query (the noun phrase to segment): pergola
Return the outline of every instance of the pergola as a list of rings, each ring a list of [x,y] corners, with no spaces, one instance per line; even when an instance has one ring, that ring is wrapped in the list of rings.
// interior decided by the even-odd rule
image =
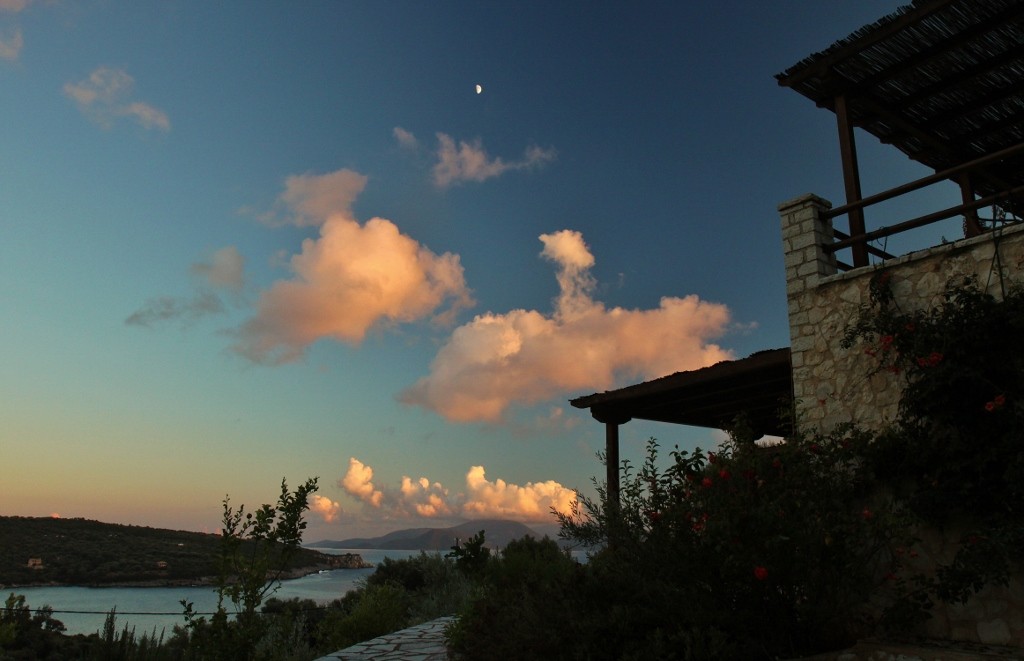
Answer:
[[[758,435],[787,435],[791,430],[789,417],[785,414],[792,399],[792,375],[789,347],[759,352],[743,359],[722,362],[696,370],[676,373],[665,377],[619,389],[572,399],[571,403],[575,408],[589,409],[594,418],[605,424],[608,497],[613,503],[618,500],[619,426],[633,419],[637,419],[719,429],[731,429],[739,416]]]
[[[885,259],[893,257],[869,245],[871,240],[963,214],[968,236],[984,231],[976,210],[993,205],[1018,217],[1024,212],[1024,0],[917,0],[800,62],[777,76],[780,85],[794,90],[836,114],[847,203],[830,211],[827,218],[848,215],[849,235],[836,230],[837,241],[826,248],[831,251],[851,247],[853,266],[838,262],[841,269],[868,265],[868,252]],[[756,432],[785,436],[790,431],[787,419],[778,414],[793,396],[789,348],[760,352],[744,358],[570,401],[575,408],[589,408],[594,417],[605,424],[609,498],[618,499],[619,426],[634,418],[727,430],[741,413]],[[860,128],[935,171],[932,175],[865,198],[862,194],[853,129]],[[946,179],[960,186],[963,204],[868,232],[864,222],[864,208]]]
[[[1024,4],[1019,0],[919,0],[840,40],[824,51],[810,56],[777,76],[780,85],[796,91],[836,114],[847,204],[832,211],[831,217],[848,214],[850,233],[838,242],[853,249],[853,267],[868,265],[869,240],[963,214],[968,237],[982,231],[976,209],[995,204],[1019,216],[1024,202]],[[853,131],[857,126],[935,171],[936,175],[863,199]],[[963,205],[866,233],[864,207],[943,180],[953,180],[961,189]]]

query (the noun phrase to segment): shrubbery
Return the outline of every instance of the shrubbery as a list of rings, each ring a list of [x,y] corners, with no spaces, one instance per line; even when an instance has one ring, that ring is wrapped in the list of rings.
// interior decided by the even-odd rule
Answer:
[[[861,636],[892,630],[904,634],[925,618],[936,601],[963,601],[985,585],[1005,583],[1010,572],[1021,569],[1020,549],[1024,541],[1024,360],[1017,342],[1024,336],[1024,294],[1009,291],[1000,302],[982,292],[970,281],[951,287],[937,309],[910,313],[900,311],[885,273],[871,284],[871,299],[843,342],[879,359],[877,369],[903,381],[898,423],[876,435],[847,423],[826,434],[797,435],[776,446],[759,447],[740,433],[716,453],[672,451],[669,468],[659,469],[658,444],[650,441],[646,463],[637,470],[624,461],[619,504],[609,504],[604,486],[595,482],[597,499],[580,498],[577,510],[560,518],[564,538],[600,549],[585,567],[548,559],[531,565],[510,548],[484,574],[483,594],[451,629],[451,643],[461,658],[578,659],[720,659],[797,657],[840,647]],[[970,522],[959,551],[949,564],[917,570],[919,526]]]

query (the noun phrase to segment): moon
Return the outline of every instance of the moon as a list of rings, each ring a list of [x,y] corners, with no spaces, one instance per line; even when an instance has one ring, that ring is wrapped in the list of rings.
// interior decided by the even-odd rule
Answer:
[[[483,90],[483,89],[482,85],[476,83],[475,90],[477,94],[481,94]]]

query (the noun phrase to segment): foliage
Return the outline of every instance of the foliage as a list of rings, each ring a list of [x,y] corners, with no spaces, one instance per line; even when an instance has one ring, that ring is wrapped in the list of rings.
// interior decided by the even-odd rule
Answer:
[[[451,552],[446,556],[455,559],[456,564],[459,569],[470,575],[477,575],[483,570],[490,558],[490,550],[485,545],[485,530],[481,530],[472,537],[461,544],[456,539],[456,544],[451,547]]]
[[[302,534],[306,526],[304,515],[309,506],[308,497],[317,490],[317,478],[311,478],[293,493],[289,491],[286,481],[282,480],[281,493],[276,506],[265,504],[254,512],[246,512],[244,505],[235,510],[227,496],[223,502],[223,524],[218,561],[219,574],[216,587],[218,595],[216,612],[209,621],[195,614],[191,603],[182,600],[189,639],[189,648],[200,657],[252,659],[257,657],[258,643],[266,632],[257,611],[266,596],[278,588],[282,573],[299,550]],[[226,597],[233,604],[235,620],[230,622],[224,602]]]
[[[527,659],[560,659],[568,649],[587,645],[581,627],[586,621],[586,614],[578,610],[581,605],[578,584],[581,574],[577,565],[554,541],[546,538],[540,541],[528,536],[509,543],[500,555],[473,569],[482,580],[482,594],[470,603],[447,633],[449,644],[458,657],[465,660],[506,658]]]
[[[911,486],[908,496],[915,511],[938,524],[959,513],[980,520],[1020,518],[1024,510],[1024,353],[1019,350],[1020,337],[1024,337],[1024,291],[1011,291],[1000,301],[981,291],[974,279],[948,285],[941,304],[932,310],[901,311],[892,290],[890,272],[884,272],[870,282],[871,304],[862,308],[858,320],[847,330],[843,346],[863,345],[864,352],[878,360],[876,371],[888,371],[904,381],[898,421],[893,432],[878,445],[875,460],[880,471]]]
[[[1024,333],[1024,292],[1012,289],[999,300],[981,290],[974,278],[948,283],[940,305],[933,309],[902,311],[891,286],[892,271],[884,271],[870,281],[870,304],[863,306],[855,323],[848,328],[842,344],[847,348],[862,346],[865,353],[877,360],[875,372],[888,372],[903,382],[897,422],[872,445],[866,459],[880,476],[924,520],[937,527],[952,524],[966,528],[954,560],[930,574],[910,575],[906,599],[920,608],[928,608],[934,600],[962,603],[986,584],[1006,584],[1011,570],[1022,568],[1019,551],[1024,538],[1024,358],[1017,344]]]
[[[0,516],[0,572],[0,584],[16,586],[40,584],[102,585],[140,583],[154,584],[199,583],[212,579],[217,573],[216,563],[220,541],[220,535],[160,529],[142,526],[112,524],[78,518],[24,517]],[[290,570],[327,565],[327,559],[321,552],[301,548],[289,565]],[[28,567],[28,558],[41,558],[43,569]]]

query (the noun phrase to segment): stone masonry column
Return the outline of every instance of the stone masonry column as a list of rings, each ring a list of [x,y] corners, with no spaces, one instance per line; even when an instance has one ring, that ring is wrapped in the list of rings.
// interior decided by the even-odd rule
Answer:
[[[827,253],[822,247],[834,240],[831,220],[822,216],[832,207],[830,202],[811,193],[779,205],[783,244],[794,391],[794,401],[797,423],[813,422],[822,414],[820,407],[812,406],[818,400],[810,373],[813,365],[817,362],[814,358],[814,324],[818,321],[812,311],[816,303],[815,289],[822,278],[838,273],[834,253]]]

